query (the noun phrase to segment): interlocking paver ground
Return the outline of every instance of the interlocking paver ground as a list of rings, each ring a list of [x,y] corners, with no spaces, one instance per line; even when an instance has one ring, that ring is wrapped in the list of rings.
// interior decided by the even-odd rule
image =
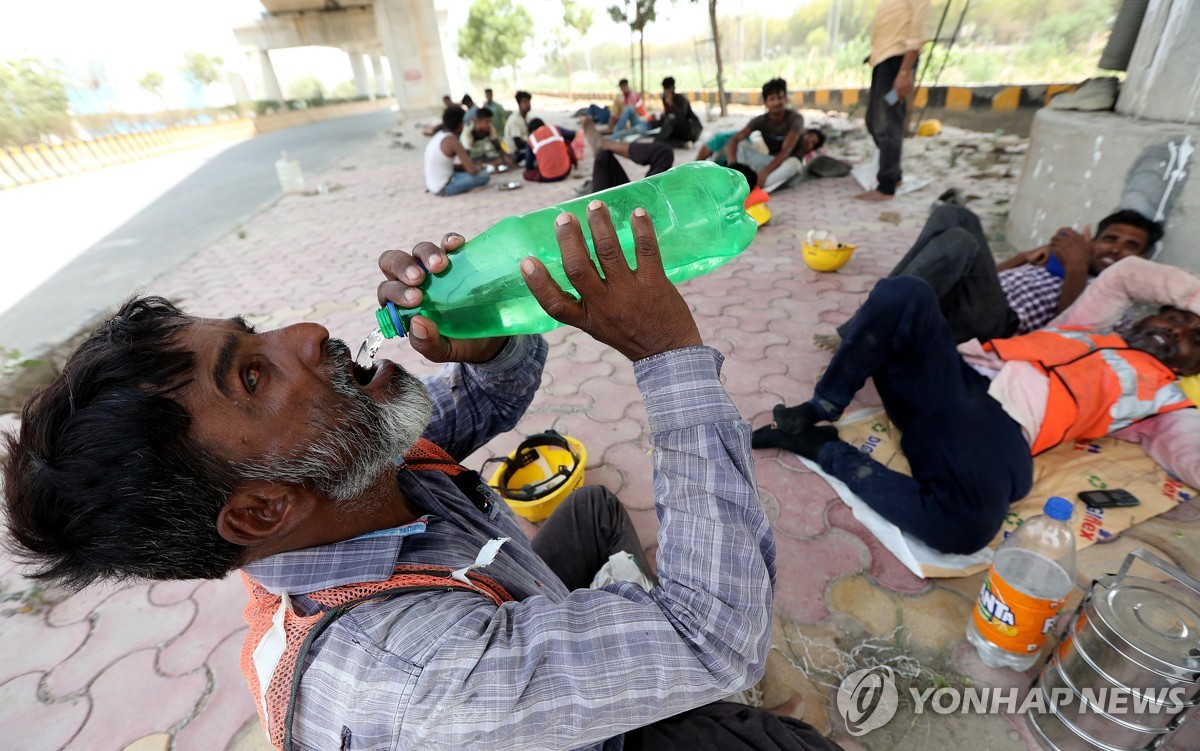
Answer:
[[[265,746],[237,665],[244,595],[237,581],[99,587],[73,596],[31,587],[0,557],[0,591],[14,595],[0,624],[6,658],[0,671],[0,724],[22,749],[74,748],[116,751],[140,740],[141,748],[164,748],[164,733],[174,749],[257,751]],[[1019,139],[947,130],[943,137],[906,143],[906,175],[934,178],[933,185],[882,206],[850,200],[859,189],[851,178],[810,182],[772,197],[773,220],[740,258],[682,287],[707,342],[727,355],[723,379],[744,417],[757,426],[768,421],[772,404],[805,399],[829,358],[811,340],[845,320],[915,238],[936,195],[953,184],[962,189],[997,238],[1021,161]],[[419,132],[408,125],[347,157],[311,181],[329,192],[285,197],[154,284],[149,291],[176,299],[195,312],[215,317],[243,313],[260,328],[316,319],[353,346],[372,326],[378,255],[386,248],[406,248],[455,230],[469,237],[501,218],[572,198],[578,179],[502,193],[491,187],[448,200],[424,193]],[[762,695],[835,735],[844,728],[830,700],[837,670],[827,658],[860,644],[903,646],[941,679],[993,685],[1028,683],[1028,677],[984,668],[961,638],[963,623],[980,578],[933,582],[916,579],[854,520],[832,491],[790,454],[755,452],[763,503],[778,535],[779,566],[775,645]],[[628,362],[581,333],[562,329],[547,334],[552,349],[542,388],[520,425],[468,459],[469,467],[512,450],[523,437],[552,427],[581,439],[588,448],[587,481],[607,485],[622,497],[653,560],[656,531],[646,417]],[[842,738],[847,749],[983,748],[1020,750],[1029,737],[1004,717],[907,716],[861,739]],[[1081,572],[1102,571],[1141,540],[1195,571],[1200,510],[1189,506],[1131,531],[1118,549],[1093,548],[1081,555]],[[806,230],[826,227],[860,248],[847,267],[832,275],[813,272],[801,261],[799,243]],[[861,162],[870,148],[860,129],[832,115],[830,154]],[[401,341],[388,341],[380,353],[419,372],[434,372]],[[855,402],[863,406],[879,403],[870,387]],[[715,131],[744,121],[745,113],[709,127]]]

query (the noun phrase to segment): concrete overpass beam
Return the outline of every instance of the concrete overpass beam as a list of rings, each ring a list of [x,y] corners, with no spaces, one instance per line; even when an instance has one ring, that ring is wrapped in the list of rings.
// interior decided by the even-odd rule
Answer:
[[[374,7],[380,38],[390,64],[397,103],[402,116],[425,115],[437,113],[441,105],[441,96],[450,89],[433,0],[376,0]]]

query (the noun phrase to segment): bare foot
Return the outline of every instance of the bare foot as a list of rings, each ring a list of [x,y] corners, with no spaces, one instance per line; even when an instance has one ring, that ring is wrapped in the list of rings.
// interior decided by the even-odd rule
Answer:
[[[582,129],[585,137],[594,154],[598,154],[602,149],[603,140],[596,128],[594,122],[590,119],[584,119],[582,123]]]
[[[853,197],[857,200],[875,202],[892,200],[895,196],[887,194],[884,194],[877,190],[872,190],[872,191],[862,193]]]

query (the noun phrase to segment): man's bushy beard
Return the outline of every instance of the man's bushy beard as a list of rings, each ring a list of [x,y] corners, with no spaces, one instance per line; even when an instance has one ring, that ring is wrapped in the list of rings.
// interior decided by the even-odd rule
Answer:
[[[315,439],[307,445],[297,447],[287,456],[270,455],[239,465],[237,471],[241,480],[260,480],[306,485],[324,494],[347,510],[358,510],[370,500],[363,497],[383,471],[394,464],[394,458],[409,452],[431,419],[432,402],[424,385],[417,377],[397,365],[386,391],[389,398],[381,403],[373,400],[359,389],[352,376],[350,350],[342,340],[329,339],[326,365],[335,398],[313,406],[308,422]]]
[[[1154,325],[1144,325],[1134,324],[1133,330],[1125,338],[1128,346],[1151,354],[1169,368],[1177,355],[1178,347],[1172,334]],[[1154,334],[1159,334],[1164,341],[1161,343],[1154,338]]]

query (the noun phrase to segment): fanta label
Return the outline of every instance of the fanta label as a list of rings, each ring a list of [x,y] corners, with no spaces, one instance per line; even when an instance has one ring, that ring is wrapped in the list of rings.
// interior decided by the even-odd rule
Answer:
[[[990,569],[982,587],[973,616],[975,625],[980,634],[993,644],[1008,651],[1018,653],[1033,653],[1041,649],[1065,602],[1065,598],[1053,600],[1037,598],[1020,592],[1005,582],[998,574],[994,565]]]

